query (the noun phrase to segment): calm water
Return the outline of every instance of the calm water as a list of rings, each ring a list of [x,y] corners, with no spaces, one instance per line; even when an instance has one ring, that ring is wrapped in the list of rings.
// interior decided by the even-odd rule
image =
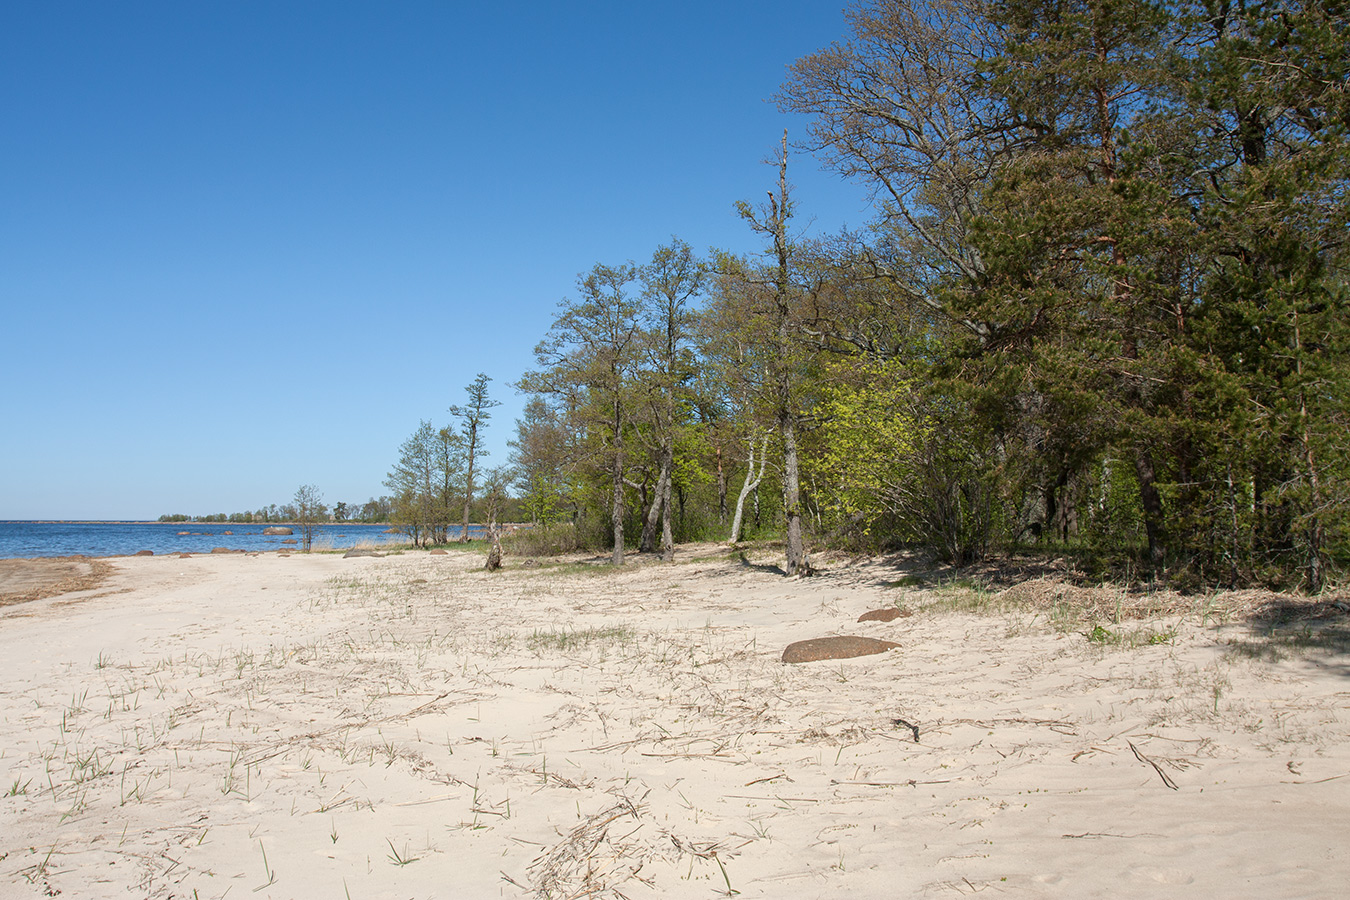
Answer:
[[[265,524],[188,523],[98,523],[0,522],[0,558],[21,558],[81,555],[95,557],[133,554],[147,549],[158,555],[177,552],[206,553],[217,547],[250,551],[290,549],[299,545],[282,543],[288,539],[300,541],[299,529],[291,526],[296,533],[289,536],[262,535]],[[359,544],[407,543],[406,535],[384,534],[388,525],[321,525],[315,533],[314,546],[320,549],[346,549]],[[479,537],[482,530],[471,525],[471,536]]]

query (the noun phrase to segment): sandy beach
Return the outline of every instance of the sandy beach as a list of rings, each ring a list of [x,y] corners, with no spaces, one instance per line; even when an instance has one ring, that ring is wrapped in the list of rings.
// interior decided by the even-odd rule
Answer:
[[[1262,627],[1236,611],[1254,600],[1218,595],[1129,616],[1142,601],[1097,590],[1101,631],[1070,625],[1073,591],[1040,580],[999,592],[919,581],[902,560],[826,561],[816,578],[783,579],[768,552],[745,559],[712,545],[681,548],[674,565],[643,561],[618,572],[577,559],[484,572],[480,554],[408,552],[379,558],[270,553],[110,559],[110,571],[63,592],[0,606],[0,897],[306,898],[855,897],[1336,897],[1350,881],[1350,668],[1343,603],[1289,603],[1288,627]],[[791,642],[841,633],[898,642],[883,655],[791,665],[780,660]],[[908,616],[858,623],[864,611],[900,607]]]

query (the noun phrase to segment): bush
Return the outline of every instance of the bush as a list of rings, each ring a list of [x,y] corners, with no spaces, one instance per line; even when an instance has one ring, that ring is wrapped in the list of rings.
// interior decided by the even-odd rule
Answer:
[[[556,523],[558,524],[538,525],[518,530],[502,538],[502,549],[506,555],[518,557],[545,556],[555,556],[579,551],[584,548],[576,527],[570,523]]]

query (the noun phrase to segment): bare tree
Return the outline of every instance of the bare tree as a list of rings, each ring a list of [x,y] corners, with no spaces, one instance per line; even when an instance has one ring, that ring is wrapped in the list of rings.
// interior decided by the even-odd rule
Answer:
[[[327,508],[323,501],[321,492],[315,485],[307,484],[297,489],[292,501],[295,513],[295,520],[301,531],[303,550],[308,553],[312,547],[314,534],[327,514]]]

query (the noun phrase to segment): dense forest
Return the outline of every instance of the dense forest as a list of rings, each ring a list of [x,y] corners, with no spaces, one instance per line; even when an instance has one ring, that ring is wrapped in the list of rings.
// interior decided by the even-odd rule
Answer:
[[[665,552],[678,540],[775,535],[786,540],[785,572],[809,573],[806,545],[925,546],[957,565],[1016,548],[1043,547],[1185,584],[1255,582],[1317,590],[1347,559],[1347,444],[1350,438],[1347,320],[1350,4],[1336,0],[1148,2],[1105,0],[875,0],[850,10],[848,38],[794,63],[777,101],[812,124],[797,146],[784,139],[766,176],[766,200],[737,206],[763,253],[701,255],[676,238],[643,262],[599,262],[581,275],[536,351],[537,366],[515,385],[532,396],[515,432],[511,472],[492,472],[494,491],[513,478],[524,515],[541,524],[568,522],[590,544]],[[792,195],[791,169],[808,153],[874,190],[876,219],[858,233],[810,235]],[[448,434],[426,426],[429,451]]]

